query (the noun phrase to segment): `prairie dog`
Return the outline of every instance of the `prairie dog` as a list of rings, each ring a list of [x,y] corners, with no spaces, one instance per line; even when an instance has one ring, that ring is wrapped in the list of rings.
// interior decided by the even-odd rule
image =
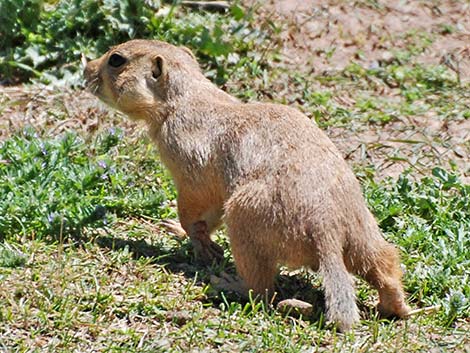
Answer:
[[[247,287],[258,293],[272,290],[278,265],[310,268],[322,274],[328,319],[336,323],[340,330],[349,330],[359,319],[352,274],[361,276],[378,290],[380,299],[378,307],[382,314],[403,317],[410,311],[404,299],[398,253],[395,247],[385,241],[373,216],[367,208],[358,182],[338,150],[323,132],[302,113],[284,105],[241,102],[218,88],[204,77],[194,56],[188,49],[153,40],[133,40],[113,47],[101,57],[88,63],[84,72],[88,88],[103,101],[133,118],[147,122],[150,136],[156,144],[163,162],[171,172],[178,192],[178,212],[181,225],[191,239],[196,254],[208,262],[223,256],[222,250],[209,236],[224,221],[226,225],[237,270]]]

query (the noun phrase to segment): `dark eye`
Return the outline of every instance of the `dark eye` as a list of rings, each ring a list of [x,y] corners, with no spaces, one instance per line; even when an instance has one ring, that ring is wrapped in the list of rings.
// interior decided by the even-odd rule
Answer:
[[[122,56],[118,54],[112,54],[109,59],[108,62],[108,64],[112,67],[117,68],[121,66],[125,63],[126,63],[126,59]]]

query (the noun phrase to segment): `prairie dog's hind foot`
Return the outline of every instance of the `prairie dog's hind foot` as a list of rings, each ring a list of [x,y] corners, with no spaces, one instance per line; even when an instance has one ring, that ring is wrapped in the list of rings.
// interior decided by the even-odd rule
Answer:
[[[394,318],[392,317],[401,318],[405,318],[409,316],[412,309],[406,304],[404,300],[400,298],[399,300],[393,303],[386,303],[388,304],[380,303],[378,304],[377,309],[381,317],[388,318]]]

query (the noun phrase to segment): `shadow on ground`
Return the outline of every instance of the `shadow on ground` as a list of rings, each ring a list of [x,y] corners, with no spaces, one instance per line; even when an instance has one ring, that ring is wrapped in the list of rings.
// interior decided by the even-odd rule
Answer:
[[[235,265],[231,259],[225,259],[223,263],[206,266],[194,258],[189,241],[183,241],[179,247],[168,249],[150,244],[144,240],[131,240],[107,236],[100,236],[95,238],[95,242],[99,247],[113,251],[127,249],[132,253],[135,259],[143,258],[149,258],[153,263],[164,267],[171,272],[183,274],[187,279],[201,286],[211,285],[203,302],[213,308],[218,308],[220,304],[239,303],[243,307],[253,301],[247,297],[235,292],[215,289],[210,280],[214,277],[227,275],[236,276]],[[313,285],[311,280],[306,278],[305,273],[295,272],[291,274],[279,274],[276,279],[276,292],[274,296],[264,300],[268,312],[277,311],[276,306],[282,300],[295,298],[310,304],[314,307],[311,314],[301,318],[308,323],[324,326],[325,305],[323,292],[319,285]],[[361,316],[365,318],[371,318],[371,308],[364,304],[358,303]],[[285,312],[285,317],[298,318],[300,314],[295,309]]]

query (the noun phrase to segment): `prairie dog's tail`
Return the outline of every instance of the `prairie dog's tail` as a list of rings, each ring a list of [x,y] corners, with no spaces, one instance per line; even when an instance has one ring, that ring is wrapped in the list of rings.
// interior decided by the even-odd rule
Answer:
[[[319,271],[323,278],[323,287],[325,296],[326,308],[326,316],[328,320],[336,323],[340,331],[348,331],[355,323],[359,321],[359,315],[356,303],[355,291],[352,277],[348,272],[344,264],[342,257],[330,257],[321,259]]]

